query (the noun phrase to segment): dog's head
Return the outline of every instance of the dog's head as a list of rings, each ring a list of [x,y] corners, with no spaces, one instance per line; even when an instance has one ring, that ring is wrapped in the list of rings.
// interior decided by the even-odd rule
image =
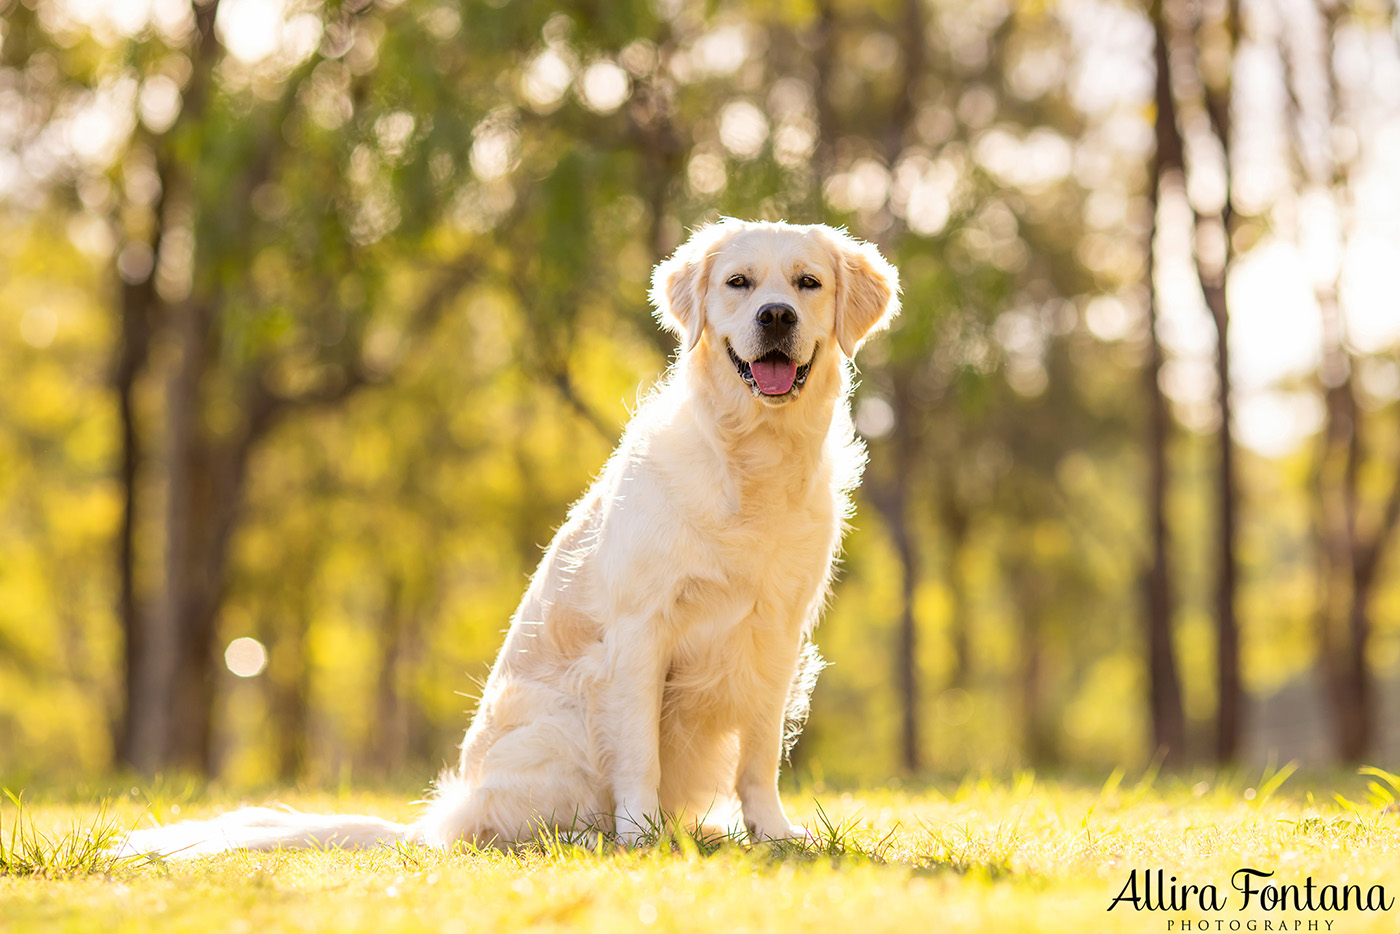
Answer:
[[[734,377],[761,403],[780,406],[798,397],[824,355],[833,369],[839,353],[852,358],[864,337],[886,325],[899,309],[897,271],[872,246],[831,227],[728,220],[700,229],[654,272],[651,294],[662,325],[680,335],[683,351],[727,360]]]

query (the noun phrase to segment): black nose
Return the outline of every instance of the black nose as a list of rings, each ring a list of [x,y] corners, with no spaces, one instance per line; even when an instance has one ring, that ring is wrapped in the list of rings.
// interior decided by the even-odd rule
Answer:
[[[792,329],[798,320],[796,312],[791,306],[781,303],[769,303],[760,308],[756,317],[757,322],[764,331],[764,337],[776,341],[786,336]]]

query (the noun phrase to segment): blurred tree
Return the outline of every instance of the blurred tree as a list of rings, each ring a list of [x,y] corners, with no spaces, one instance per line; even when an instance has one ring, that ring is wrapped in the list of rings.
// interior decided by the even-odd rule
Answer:
[[[1215,363],[1218,434],[1215,527],[1216,730],[1214,756],[1219,763],[1232,762],[1238,753],[1243,712],[1239,624],[1237,614],[1238,567],[1237,542],[1239,502],[1233,415],[1228,280],[1235,261],[1238,220],[1234,189],[1232,98],[1236,52],[1240,45],[1241,23],[1238,2],[1231,0],[1214,6],[1167,3],[1161,20],[1167,31],[1167,56],[1180,58],[1181,66],[1173,68],[1179,131],[1186,141],[1185,158],[1188,198],[1191,204],[1194,265],[1202,294],[1215,330]]]
[[[1364,364],[1349,336],[1341,289],[1342,261],[1354,239],[1354,188],[1362,160],[1366,96],[1346,87],[1338,71],[1345,66],[1345,31],[1366,29],[1370,12],[1338,4],[1316,3],[1294,29],[1283,33],[1283,52],[1292,160],[1303,198],[1312,201],[1313,238],[1330,239],[1327,255],[1337,257],[1314,280],[1314,295],[1320,316],[1321,353],[1318,374],[1326,412],[1319,438],[1314,480],[1316,511],[1314,530],[1319,561],[1320,588],[1316,622],[1319,667],[1331,706],[1335,751],[1341,761],[1355,763],[1372,753],[1376,739],[1376,701],[1371,656],[1373,598],[1379,570],[1400,524],[1400,474],[1374,499],[1363,490],[1361,479],[1375,455],[1367,436],[1367,408],[1358,397],[1357,370]],[[1394,23],[1394,9],[1385,14]],[[1349,132],[1354,144],[1343,142]]]
[[[862,350],[854,413],[872,454],[841,581],[820,641],[834,663],[819,686],[800,761],[816,775],[848,778],[1026,762],[1103,764],[1184,749],[1185,717],[1201,720],[1243,685],[1283,682],[1313,661],[1302,624],[1273,644],[1288,605],[1310,601],[1315,569],[1293,516],[1314,500],[1292,461],[1242,457],[1241,493],[1262,490],[1289,509],[1246,512],[1244,669],[1198,594],[1228,580],[1193,542],[1231,539],[1209,492],[1232,473],[1227,455],[1203,474],[1201,437],[1216,426],[1181,400],[1173,295],[1224,301],[1223,283],[1264,228],[1230,202],[1249,164],[1228,118],[1239,105],[1237,15],[1221,6],[1144,8],[1102,0],[1054,6],[937,0],[761,6],[672,2],[553,8],[414,0],[283,7],[260,29],[234,4],[156,4],[136,19],[53,0],[0,0],[0,210],[4,211],[0,323],[22,339],[0,342],[0,363],[14,387],[0,403],[0,766],[101,759],[100,721],[129,689],[128,730],[112,727],[119,753],[149,768],[185,763],[244,780],[312,778],[438,759],[460,735],[462,671],[483,674],[543,542],[610,448],[638,391],[662,370],[673,343],[652,324],[644,296],[650,267],[695,225],[721,213],[841,223],[879,244],[902,269],[905,312],[891,333]],[[1392,406],[1382,366],[1329,324],[1326,359],[1345,358],[1351,400],[1332,394],[1323,471],[1330,591],[1319,612],[1340,719],[1356,712],[1355,671],[1381,672],[1394,645]],[[250,683],[219,669],[217,647],[248,634],[268,644],[268,671]],[[1356,182],[1315,176],[1341,198]],[[86,378],[107,355],[109,383]]]
[[[210,765],[216,622],[226,590],[230,542],[240,521],[248,464],[273,427],[294,410],[338,404],[359,388],[392,376],[403,347],[428,330],[487,262],[478,237],[444,227],[452,169],[465,157],[475,122],[491,103],[462,96],[459,81],[492,73],[488,47],[471,56],[407,11],[350,4],[330,6],[301,29],[312,34],[312,49],[288,49],[252,68],[230,54],[220,36],[219,1],[191,5],[187,17],[107,50],[90,35],[69,36],[51,28],[46,8],[19,8],[3,46],[7,62],[35,71],[60,60],[63,81],[33,84],[55,100],[86,91],[115,73],[139,89],[141,125],[107,155],[111,168],[95,173],[75,165],[67,181],[75,187],[105,183],[100,198],[118,242],[114,255],[122,338],[112,376],[121,412],[123,513],[119,542],[120,611],[126,642],[126,707],[115,749],[123,760],[148,771],[174,764],[200,769]],[[143,595],[138,568],[157,564],[141,553],[162,549],[161,571]],[[425,48],[444,51],[435,68],[413,68]],[[149,388],[159,390],[160,402],[143,411],[137,397]],[[130,64],[91,68],[85,61],[111,62],[114,51]],[[158,472],[158,488],[142,479],[146,469]],[[159,523],[159,537],[137,532]]]
[[[1160,294],[1156,279],[1156,242],[1163,187],[1171,177],[1180,186],[1184,169],[1184,153],[1177,122],[1167,34],[1162,0],[1154,0],[1151,6],[1154,72],[1154,151],[1148,187],[1150,216],[1144,272],[1148,292],[1146,326],[1149,355],[1143,371],[1149,414],[1147,441],[1147,503],[1152,555],[1143,574],[1144,583],[1149,702],[1154,750],[1166,765],[1179,765],[1187,751],[1186,725],[1173,643],[1174,579],[1171,572],[1167,504],[1169,477],[1168,444],[1171,424],[1168,403],[1162,386],[1163,351],[1158,332]]]
[[[817,138],[813,187],[835,217],[883,246],[903,269],[906,313],[886,342],[865,352],[877,356],[858,402],[858,424],[877,445],[862,494],[880,513],[900,568],[899,607],[892,655],[899,714],[898,762],[906,772],[921,769],[927,690],[921,682],[928,619],[921,621],[921,582],[939,578],[947,597],[943,626],[952,655],[947,688],[961,689],[972,682],[968,631],[975,626],[962,568],[971,527],[1004,508],[997,500],[1021,501],[1020,488],[989,475],[987,467],[1015,449],[1029,472],[1049,471],[1081,441],[1070,430],[1040,446],[1021,443],[1040,422],[1054,349],[1075,327],[1062,298],[1093,288],[1072,248],[1078,241],[1082,188],[1065,174],[1016,171],[1035,144],[1053,153],[1059,143],[1081,131],[1080,120],[1059,80],[1026,90],[1012,73],[1024,56],[1067,55],[1068,36],[1041,13],[908,1],[884,11],[850,10],[829,4],[819,7],[811,44]],[[1043,555],[1003,566],[1014,598],[1007,610],[1019,620],[1020,668],[1010,675],[1010,696],[1021,698],[1027,753],[1034,759],[1053,758],[1042,657],[1044,635],[1034,584]],[[1067,374],[1050,395],[1074,413],[1083,409]],[[1053,491],[1026,509],[1029,522],[1059,508]],[[1057,409],[1057,418],[1072,423],[1075,415]]]

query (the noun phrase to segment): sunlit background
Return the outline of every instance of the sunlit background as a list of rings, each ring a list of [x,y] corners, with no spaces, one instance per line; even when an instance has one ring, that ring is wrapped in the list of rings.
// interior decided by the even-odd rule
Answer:
[[[703,4],[677,0],[562,7],[497,2],[208,0],[0,0],[0,779],[187,770],[245,783],[372,774],[417,780],[448,759],[539,550],[610,450],[630,410],[673,351],[645,305],[648,271],[697,224],[723,214],[839,224],[877,243],[904,273],[904,318],[863,353],[854,413],[872,460],[834,601],[817,639],[829,661],[794,766],[817,783],[1015,766],[1096,767],[1111,763],[1387,760],[1400,751],[1387,711],[1400,704],[1400,518],[1400,29],[1394,4],[1289,0],[1015,3],[1004,0]],[[1229,394],[1222,394],[1218,333],[1228,314]]]

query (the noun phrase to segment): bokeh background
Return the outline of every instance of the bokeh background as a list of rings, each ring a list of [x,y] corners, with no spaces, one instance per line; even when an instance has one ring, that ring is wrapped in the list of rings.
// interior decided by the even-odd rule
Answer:
[[[829,660],[794,767],[812,781],[865,781],[982,769],[1395,760],[1400,699],[1400,298],[1400,32],[1395,5],[1377,0],[1057,0],[616,0],[559,4],[491,0],[0,0],[0,779],[12,784],[110,773],[200,773],[234,783],[424,778],[451,757],[510,615],[540,552],[675,349],[655,327],[645,297],[650,269],[697,224],[721,215],[839,224],[878,244],[903,272],[905,314],[862,352],[854,411],[872,456],[834,601],[817,638]]]

